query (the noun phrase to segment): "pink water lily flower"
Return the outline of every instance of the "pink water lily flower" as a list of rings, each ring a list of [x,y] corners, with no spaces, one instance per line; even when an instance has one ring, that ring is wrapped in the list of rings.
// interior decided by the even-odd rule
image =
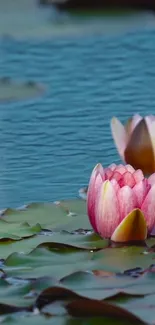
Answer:
[[[111,121],[111,128],[113,137],[118,151],[120,155],[124,162],[130,164],[136,169],[141,169],[146,175],[155,172],[155,116],[150,115],[143,118],[143,117],[137,114],[127,121],[126,125],[123,125],[118,119],[114,117]]]
[[[141,240],[146,240],[147,234],[151,233],[155,225],[155,173],[151,175],[148,179],[144,178],[143,172],[140,170],[136,170],[130,165],[118,165],[112,164],[107,168],[103,168],[101,164],[98,164],[94,169],[90,178],[87,195],[87,210],[90,222],[94,230],[104,238],[109,238],[116,242],[123,242]]]

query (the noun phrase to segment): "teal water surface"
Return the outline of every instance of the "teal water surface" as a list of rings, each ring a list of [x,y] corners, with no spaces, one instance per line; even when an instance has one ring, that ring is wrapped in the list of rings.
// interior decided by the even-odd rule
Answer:
[[[48,201],[77,196],[79,188],[87,184],[92,169],[98,161],[106,166],[111,163],[120,161],[112,139],[109,122],[112,116],[118,116],[123,120],[137,112],[144,114],[155,114],[155,27],[142,28],[115,35],[105,35],[101,33],[88,33],[79,36],[69,35],[55,37],[18,39],[9,37],[0,37],[0,76],[9,76],[15,79],[27,80],[31,79],[44,84],[46,91],[43,96],[31,100],[0,104],[0,132],[1,136],[0,147],[0,208],[11,206],[18,206],[33,201]]]

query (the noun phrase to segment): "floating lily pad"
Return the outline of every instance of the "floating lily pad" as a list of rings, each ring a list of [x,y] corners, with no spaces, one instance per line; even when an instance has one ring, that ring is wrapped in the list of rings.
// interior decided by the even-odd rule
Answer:
[[[121,303],[121,301],[114,302],[118,305],[121,306],[127,310],[131,311],[134,314],[141,317],[145,322],[151,324],[149,323],[154,324],[155,303],[155,295],[148,295],[150,296],[136,298],[132,300]]]
[[[9,240],[7,241],[0,241],[0,257],[2,258],[6,258],[11,254],[14,252],[18,252],[29,253],[38,246],[47,247],[49,242],[49,247],[61,248],[64,245],[70,245],[73,249],[74,247],[76,248],[86,250],[97,250],[106,247],[108,247],[110,241],[101,239],[100,237],[94,234],[92,235],[75,235],[63,233],[55,233],[51,236],[41,235],[34,236],[30,238],[21,240],[20,244],[14,240],[14,241]]]
[[[3,270],[10,276],[16,276],[24,278],[29,278],[45,276],[50,276],[55,277],[59,279],[73,272],[88,270],[101,270],[108,271],[116,273],[121,273],[128,269],[132,269],[136,264],[138,267],[147,268],[151,265],[155,255],[151,253],[144,257],[143,254],[143,248],[129,247],[123,250],[119,249],[105,249],[98,252],[89,251],[76,248],[64,244],[62,245],[55,243],[49,243],[51,242],[43,244],[28,254],[22,254],[14,253],[9,256],[5,261]],[[146,281],[150,283],[150,279]],[[59,266],[63,264],[63,267]]]
[[[30,226],[27,222],[21,223],[10,223],[4,220],[0,219],[0,241],[3,241],[4,239],[19,240],[22,238],[30,237],[40,232],[41,230],[41,228],[39,224],[34,225]]]
[[[28,324],[37,325],[105,325],[103,324],[111,325],[115,324],[116,325],[124,325],[124,318],[123,320],[119,319],[119,320],[113,317],[108,317],[110,318],[104,317],[86,317],[82,318],[82,317],[78,318],[66,316],[51,316],[50,318],[50,312],[48,313],[47,311],[47,315],[39,314],[41,315],[18,315],[4,316],[4,324],[6,323],[12,325],[21,325],[21,321],[23,325],[30,325]],[[127,325],[131,325],[130,321],[126,320],[125,323]],[[137,323],[132,323],[133,325]],[[51,310],[49,311],[52,311],[52,307]]]
[[[32,81],[24,82],[18,82],[6,77],[4,77],[0,79],[0,103],[3,102],[17,101],[18,100],[29,99],[35,97],[40,96],[44,90],[42,86]]]
[[[4,264],[4,271],[6,271],[7,275],[12,277],[16,276],[24,278],[36,278],[44,276],[50,276],[55,277],[59,279],[79,269],[87,270],[89,263],[91,266],[91,253],[86,251],[78,251],[72,248],[67,248],[62,249],[54,248],[50,250],[50,251],[44,248],[37,248],[27,255],[23,254],[15,253],[11,254],[6,260]]]
[[[79,199],[74,200],[57,202],[56,203],[46,204],[41,203],[28,205],[25,209],[22,210],[10,209],[3,211],[1,215],[6,220],[10,222],[28,222],[33,225],[36,220],[41,224],[41,227],[47,229],[60,231],[61,230],[73,231],[79,229],[92,229],[87,216],[86,211],[86,206],[85,202]]]
[[[76,318],[74,322],[70,318],[71,323],[69,323],[69,317],[63,317],[65,316],[60,317],[56,316],[57,317],[46,317],[42,314],[43,315],[28,314],[28,313],[23,315],[21,314],[16,314],[8,316],[6,316],[2,319],[4,319],[4,324],[15,325],[21,325],[22,322],[22,325],[56,325],[88,325],[85,323],[77,324],[77,320]],[[94,322],[92,325],[99,325]]]
[[[22,307],[26,307],[29,306],[35,302],[36,298],[41,292],[43,290],[49,287],[50,286],[55,284],[54,280],[51,278],[46,278],[44,277],[37,280],[32,280],[18,284],[18,281],[14,281],[14,285],[11,285],[8,281],[4,279],[0,279],[0,304],[13,304],[19,307],[24,306]]]
[[[33,203],[19,209],[7,209],[1,212],[0,227],[0,256],[1,262],[0,297],[0,310],[5,322],[16,323],[16,317],[12,315],[18,311],[24,315],[24,322],[19,316],[20,322],[34,324],[38,321],[42,324],[46,324],[47,316],[56,324],[69,325],[93,325],[105,323],[118,325],[129,324],[145,324],[149,303],[144,301],[145,308],[142,309],[138,307],[144,297],[155,295],[154,281],[155,277],[155,268],[154,263],[155,257],[154,238],[149,238],[141,247],[133,246],[127,246],[113,247],[109,240],[105,240],[93,232],[87,216],[85,200],[75,199],[51,203]],[[152,311],[149,317],[150,325],[154,317]],[[137,308],[132,309],[133,302],[137,300]],[[5,313],[11,313],[9,320]],[[40,308],[42,315],[37,316]],[[111,316],[107,313],[111,310]]]

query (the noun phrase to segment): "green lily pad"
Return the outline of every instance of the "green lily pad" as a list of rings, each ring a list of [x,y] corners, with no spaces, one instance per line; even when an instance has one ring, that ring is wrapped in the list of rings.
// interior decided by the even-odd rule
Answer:
[[[155,253],[151,253],[145,254],[145,249],[146,248],[142,247],[130,246],[132,247],[114,248],[108,248],[94,253],[92,259],[96,261],[97,269],[103,269],[108,271],[119,272],[124,272],[125,270],[132,269],[136,267],[145,268],[149,267],[153,262],[155,258]]]
[[[55,247],[59,248],[64,245],[69,245],[69,246],[85,250],[97,250],[101,248],[107,247],[110,241],[101,239],[98,235],[93,234],[89,235],[74,235],[66,233],[54,233],[49,236],[47,235],[39,235],[20,241],[20,245],[15,241],[0,241],[0,257],[3,258],[7,258],[11,253],[16,252],[30,253],[31,251],[37,247]]]
[[[86,203],[82,200],[76,199],[73,200],[48,204],[48,203],[42,204],[44,203],[36,203],[38,204],[33,203],[27,206],[25,209],[21,210],[11,209],[7,209],[3,211],[1,215],[6,220],[10,222],[28,222],[29,224],[33,224],[37,221],[41,226],[43,228],[60,231],[61,230],[73,231],[80,228],[87,229],[92,229],[92,228],[89,222],[88,217],[86,213]]]
[[[2,258],[6,258],[11,254],[15,252],[20,252],[29,253],[34,249],[41,243],[46,241],[47,242],[48,240],[51,241],[51,238],[47,236],[46,235],[46,239],[45,236],[36,236],[21,240],[20,243],[20,245],[18,241],[6,240],[8,241],[0,241],[0,257]]]
[[[94,250],[92,251],[98,250],[102,248],[105,248],[109,246],[109,240],[103,239],[99,237],[99,236],[95,234],[85,235],[75,234],[75,235],[63,232],[61,233],[53,233],[53,235],[51,237],[51,241],[47,241],[46,243],[46,236],[43,236],[44,240],[40,245],[42,246],[51,247],[56,243],[61,245],[62,244],[71,246],[77,248],[87,250]]]
[[[4,279],[0,279],[0,304],[5,304],[12,305],[12,304],[18,307],[26,307],[31,305],[35,302],[36,298],[41,292],[43,290],[56,283],[54,279],[49,277],[49,278],[44,277],[36,280],[24,281],[22,281],[18,282],[18,280],[14,281],[14,284],[10,284],[8,278],[8,281]]]
[[[121,276],[115,274],[111,276],[100,277],[94,276],[93,272],[88,271],[90,272],[79,272],[73,273],[60,280],[60,283],[66,287],[72,290],[78,294],[87,298],[101,300],[106,299],[110,297],[112,297],[116,295],[122,291],[126,292],[127,289],[131,287],[136,285],[137,280],[129,277],[123,276],[125,277],[119,277]]]
[[[0,102],[7,102],[20,100],[32,98],[38,96],[39,96],[43,93],[43,89],[44,90],[42,86],[36,83],[31,81],[27,82],[18,82],[14,81],[9,78],[5,77],[4,77],[0,79]]]
[[[47,316],[43,315],[44,314],[38,315],[29,315],[31,314],[18,315],[4,316],[4,324],[17,325],[21,325],[21,321],[23,325],[30,325],[28,324],[37,325],[106,325],[104,324],[110,325],[114,325],[112,324],[119,325],[124,325],[124,318],[123,320],[114,318],[115,317],[95,317],[91,318],[87,317],[81,318],[83,317],[77,318],[66,316],[51,316],[50,318],[50,311],[49,314],[47,312]],[[126,320],[125,323],[127,325],[131,325],[131,324],[130,320]]]
[[[94,272],[88,272],[79,272],[73,273],[60,280],[60,283],[66,287],[73,290],[77,293],[88,298],[92,298],[100,300],[108,299],[113,296],[113,301],[117,301],[121,293],[121,297],[125,297],[129,299],[133,299],[135,295],[136,296],[143,296],[149,294],[155,293],[155,289],[152,283],[153,278],[145,277],[142,276],[138,278],[133,278],[129,276],[118,274],[113,273],[108,275],[108,272],[95,272],[95,274],[106,274],[103,276],[98,276],[94,275]]]
[[[154,324],[155,306],[155,294],[153,295],[149,295],[144,297],[138,298],[136,298],[133,300],[121,303],[122,302],[116,302],[117,305],[121,306],[127,310],[132,312],[135,315],[139,317],[140,316],[145,322],[150,324]]]
[[[43,310],[44,306],[51,304],[51,308],[56,301],[63,302],[64,300],[64,304],[59,305],[62,307],[63,305],[71,316],[80,317],[98,317],[96,316],[105,317],[115,317],[121,320],[123,319],[129,321],[133,324],[144,324],[142,320],[126,310],[103,301],[98,301],[94,299],[89,299],[82,297],[78,295],[74,292],[65,288],[57,287],[50,287],[52,288],[45,289],[39,296],[36,301],[36,306],[40,309],[38,310]],[[61,313],[65,311],[61,309]]]
[[[149,248],[155,248],[155,239],[153,236],[152,238],[148,238],[146,241],[146,243],[148,247]],[[153,250],[154,249],[152,249],[152,250]]]
[[[6,239],[17,240],[15,241],[20,240],[23,238],[30,237],[40,232],[41,230],[41,228],[39,224],[34,225],[30,226],[27,222],[21,223],[19,224],[18,222],[17,224],[8,222],[4,220],[0,219],[0,241]]]
[[[68,324],[67,323],[69,317],[64,318],[64,316],[62,317],[46,317],[43,315],[25,314],[23,315],[20,314],[16,315],[6,316],[2,319],[4,319],[3,323],[5,324],[12,325],[32,325],[69,325],[69,322]],[[77,325],[76,321],[75,323],[72,323],[72,325]],[[95,325],[95,324],[96,323],[92,324]],[[71,325],[71,322],[70,324]]]
[[[147,246],[135,246],[111,247],[109,240],[105,240],[93,232],[86,211],[86,201],[79,199],[51,203],[33,203],[22,209],[7,209],[1,213],[0,226],[0,254],[2,278],[0,282],[0,304],[1,314],[20,312],[24,313],[24,322],[32,324],[37,321],[44,324],[47,316],[55,323],[67,325],[81,324],[88,325],[102,324],[101,320],[107,324],[123,324],[121,318],[123,314],[127,325],[127,316],[131,317],[129,324],[143,324],[143,315],[138,308],[133,313],[129,304],[148,295],[155,295],[154,282],[155,274],[153,265],[155,257],[154,238],[146,239]],[[131,313],[124,314],[124,309],[116,321],[115,312],[121,312],[115,307],[110,318],[104,311],[105,306],[102,301],[110,302],[110,306],[120,306]],[[34,316],[38,313],[37,308],[32,317],[32,310],[38,307],[38,296],[44,304],[41,308],[42,315]],[[14,323],[16,318],[11,316],[8,320],[4,315],[4,322]],[[72,295],[67,302],[63,298],[70,291]],[[93,316],[97,323],[93,323],[89,316]],[[51,299],[44,296],[49,291]]]
[[[50,276],[55,277],[58,279],[67,275],[80,269],[87,269],[91,263],[91,253],[87,251],[78,251],[72,248],[57,249],[59,248],[49,250],[44,248],[37,248],[27,255],[16,253],[11,254],[5,261],[4,266],[4,270],[8,276],[13,276],[24,278],[36,278],[44,276]]]

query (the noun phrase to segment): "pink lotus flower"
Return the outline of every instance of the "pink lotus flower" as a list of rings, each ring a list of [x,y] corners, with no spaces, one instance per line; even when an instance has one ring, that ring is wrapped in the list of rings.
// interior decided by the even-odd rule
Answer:
[[[136,170],[130,165],[125,165],[127,166],[113,164],[107,168],[104,169],[100,163],[94,169],[90,178],[87,195],[87,210],[90,222],[95,231],[105,238],[109,238],[116,242],[124,242],[138,240],[145,240],[148,232],[149,235],[155,226],[155,173],[151,175],[148,179],[144,178],[143,172],[140,170]]]
[[[124,162],[130,164],[136,169],[140,169],[146,174],[152,174],[155,170],[155,116],[147,116],[143,119],[139,114],[135,114],[132,118],[128,120],[126,125],[124,126],[118,119],[114,117],[111,121],[111,128],[114,140],[118,151],[120,155]]]

